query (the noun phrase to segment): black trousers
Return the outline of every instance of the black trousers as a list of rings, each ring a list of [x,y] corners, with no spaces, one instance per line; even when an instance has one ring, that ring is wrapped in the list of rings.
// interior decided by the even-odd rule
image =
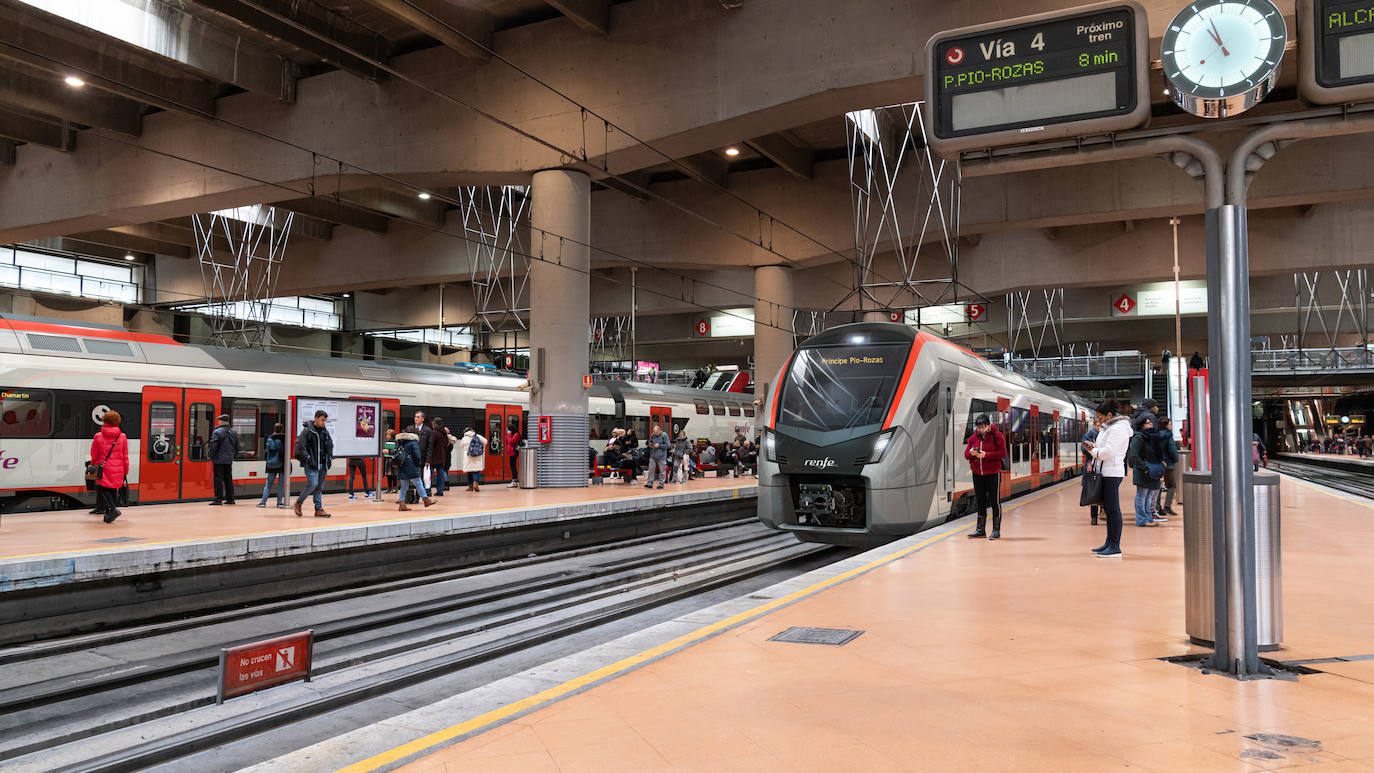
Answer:
[[[215,500],[231,503],[235,503],[234,486],[232,475],[232,464],[214,464],[213,468]]]
[[[517,453],[509,455],[511,470],[511,480],[518,482],[519,476],[519,466],[518,462],[519,456],[517,451]]]
[[[102,486],[97,486],[98,499],[97,503],[101,511],[107,513],[117,511],[117,502],[119,489]]]
[[[977,532],[983,532],[985,528],[987,511],[990,505],[993,515],[993,532],[1000,532],[1002,513],[1000,505],[1000,473],[993,473],[984,475],[977,474],[973,476],[975,498],[978,510],[977,527]]]
[[[355,472],[363,479],[363,488],[365,493],[371,493],[372,488],[364,458],[349,458],[347,468],[347,494],[355,494],[354,484]]]

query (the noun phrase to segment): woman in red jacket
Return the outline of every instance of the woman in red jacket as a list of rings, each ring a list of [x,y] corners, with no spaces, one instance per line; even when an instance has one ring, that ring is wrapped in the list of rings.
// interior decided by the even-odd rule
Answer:
[[[975,430],[968,439],[964,456],[970,463],[973,479],[975,499],[978,507],[977,529],[967,537],[974,538],[1000,539],[1000,527],[1002,515],[1000,504],[1000,482],[1003,459],[1006,455],[1006,443],[1000,431],[992,425],[987,414],[981,414],[975,420]],[[993,512],[993,526],[991,535],[985,533],[986,515],[989,504]]]
[[[129,468],[127,436],[120,430],[121,415],[110,409],[102,417],[103,426],[93,439],[91,450],[91,463],[102,465],[101,475],[97,481],[98,496],[104,507],[104,523],[111,523],[122,514],[117,507],[117,494],[124,484]]]

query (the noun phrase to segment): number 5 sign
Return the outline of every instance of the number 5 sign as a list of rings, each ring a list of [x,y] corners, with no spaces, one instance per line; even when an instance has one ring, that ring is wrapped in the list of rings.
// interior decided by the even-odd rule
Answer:
[[[984,304],[975,304],[966,305],[966,315],[969,322],[979,322],[986,312]]]

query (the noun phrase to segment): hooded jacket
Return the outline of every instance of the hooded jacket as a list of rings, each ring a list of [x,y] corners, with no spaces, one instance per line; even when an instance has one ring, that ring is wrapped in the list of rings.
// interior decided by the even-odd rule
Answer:
[[[94,436],[91,448],[91,463],[103,464],[101,475],[97,482],[102,487],[118,489],[124,485],[124,480],[129,469],[127,437],[117,425],[103,425],[100,431]]]
[[[649,452],[650,458],[656,461],[665,461],[671,444],[671,440],[666,432],[661,431],[657,433],[651,433],[648,439]]]
[[[284,433],[274,433],[266,439],[265,448],[266,472],[280,472],[284,470]]]
[[[446,427],[440,426],[432,429],[429,444],[429,451],[427,460],[433,469],[447,469],[447,456],[450,443],[450,433]]]
[[[1137,430],[1131,439],[1128,455],[1131,463],[1133,484],[1139,488],[1152,489],[1160,489],[1160,480],[1149,476],[1149,463],[1163,464],[1164,455],[1161,449],[1162,443],[1157,430],[1153,428]]]
[[[328,469],[333,459],[333,447],[332,438],[326,428],[318,428],[314,426],[314,422],[312,420],[303,422],[302,428],[295,442],[294,457],[303,464],[306,470]]]
[[[413,480],[421,477],[423,465],[419,443],[420,439],[419,435],[413,432],[402,432],[395,437],[401,457],[397,475],[398,479]]]
[[[985,434],[980,434],[975,430],[967,441],[964,457],[969,461],[972,472],[976,475],[987,475],[1001,473],[1001,460],[1005,458],[1007,449],[1004,436],[995,425],[991,425],[989,431]],[[987,455],[982,458],[975,457],[973,452],[983,450]]]
[[[456,448],[462,459],[462,468],[464,473],[484,472],[486,463],[487,439],[471,430],[467,430],[457,444]],[[469,456],[470,443],[475,439],[481,442],[482,452],[479,456]]]
[[[1100,474],[1105,477],[1124,478],[1126,471],[1125,461],[1133,433],[1129,417],[1117,415],[1103,423],[1099,429],[1098,436],[1092,451],[1092,456],[1100,465]]]

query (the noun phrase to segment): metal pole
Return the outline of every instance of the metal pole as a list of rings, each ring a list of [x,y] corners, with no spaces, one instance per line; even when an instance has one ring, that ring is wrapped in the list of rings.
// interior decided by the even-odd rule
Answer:
[[[1181,222],[1179,217],[1172,217],[1170,223],[1172,227],[1173,247],[1173,266],[1176,307],[1175,311],[1176,325],[1176,347],[1174,351],[1174,359],[1182,357],[1181,334],[1181,295],[1179,253],[1178,244],[1178,228]],[[1170,364],[1166,365],[1166,384],[1172,384],[1176,390],[1184,388],[1183,380],[1171,378],[1170,368],[1178,369],[1172,359]],[[1171,406],[1176,402],[1181,403],[1182,399],[1170,399]]]
[[[637,371],[637,267],[631,267],[631,315],[630,336],[631,340],[630,375],[629,380],[634,381]]]

